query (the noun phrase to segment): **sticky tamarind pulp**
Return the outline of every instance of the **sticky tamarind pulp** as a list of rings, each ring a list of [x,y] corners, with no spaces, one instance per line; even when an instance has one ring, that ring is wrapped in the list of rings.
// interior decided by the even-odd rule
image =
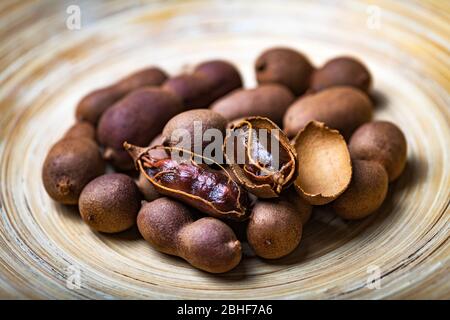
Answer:
[[[158,146],[150,148],[141,148],[125,143],[124,146],[133,158],[137,166],[146,177],[155,187],[159,193],[175,198],[188,204],[209,215],[220,218],[231,218],[239,220],[247,218],[250,201],[247,192],[238,185],[224,168],[210,159],[205,158],[186,150],[181,149],[174,147],[168,147]],[[157,158],[148,152],[156,148],[167,150],[169,155],[163,158]],[[189,156],[182,159],[172,159],[171,154],[177,151]],[[200,158],[210,161],[217,169],[210,165],[203,163],[199,163],[194,160]]]
[[[282,147],[279,151],[279,165],[280,169],[275,166],[275,162],[274,155],[270,152],[272,151],[269,144],[266,149],[261,142],[260,137],[263,134],[267,136],[264,140],[267,141],[270,139],[270,133],[266,131],[265,133],[260,133],[251,129],[248,125],[242,127],[243,132],[247,135],[246,138],[247,151],[246,156],[253,163],[243,165],[243,170],[250,179],[257,183],[267,183],[271,184],[276,188],[278,193],[281,192],[281,185],[282,187],[284,177],[287,176],[292,164],[292,160],[287,152]]]

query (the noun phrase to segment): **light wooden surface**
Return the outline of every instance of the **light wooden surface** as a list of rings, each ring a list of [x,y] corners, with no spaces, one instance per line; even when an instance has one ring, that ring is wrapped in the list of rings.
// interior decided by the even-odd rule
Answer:
[[[65,24],[67,5],[78,2],[46,1],[0,1],[0,298],[229,298],[310,298],[314,299],[359,298],[450,298],[449,202],[450,198],[450,84],[449,61],[450,8],[447,1],[432,1],[419,4],[413,1],[377,2],[343,1],[336,5],[313,1],[271,2],[236,1],[147,3],[142,1],[81,2],[82,30],[68,31]],[[286,45],[297,48],[308,55],[318,66],[328,58],[342,54],[352,54],[363,60],[374,74],[377,101],[376,118],[392,120],[402,128],[408,140],[408,164],[401,178],[390,186],[388,198],[378,213],[360,222],[344,222],[325,210],[317,210],[312,221],[305,228],[303,241],[295,253],[281,260],[268,262],[247,256],[237,269],[224,275],[211,275],[194,269],[182,260],[154,252],[134,230],[119,235],[111,236],[94,233],[81,221],[76,210],[56,204],[45,194],[41,180],[41,166],[49,148],[73,122],[76,102],[92,88],[104,85],[142,66],[157,64],[173,74],[201,60],[212,58],[229,58],[241,68],[248,88],[254,85],[253,62],[261,50],[273,45]],[[381,289],[369,289],[366,284],[372,266],[380,267]],[[67,287],[66,280],[73,270],[70,266],[80,269],[82,288],[73,290]]]

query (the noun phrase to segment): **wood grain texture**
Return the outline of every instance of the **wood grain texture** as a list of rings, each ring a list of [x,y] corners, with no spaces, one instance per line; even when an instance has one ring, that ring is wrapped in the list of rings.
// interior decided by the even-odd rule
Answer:
[[[79,2],[82,12],[82,30],[68,31],[65,25],[67,3],[59,1],[0,1],[0,298],[65,298],[70,299],[161,298],[283,298],[318,299],[361,298],[367,299],[420,298],[450,299],[449,205],[450,201],[450,144],[449,7],[447,1],[413,2],[380,1],[376,3],[380,11],[379,28],[368,28],[371,1],[344,1],[337,6],[315,1],[270,2],[258,1],[258,7],[244,1],[147,3],[143,1]],[[233,271],[223,275],[211,275],[194,269],[182,260],[154,252],[134,230],[112,236],[92,232],[81,220],[76,209],[55,204],[46,194],[41,183],[41,167],[48,149],[74,121],[74,109],[78,100],[91,89],[105,85],[141,67],[156,64],[174,74],[204,59],[225,58],[235,62],[243,72],[246,86],[254,86],[253,62],[262,50],[273,45],[286,45],[302,50],[317,66],[335,55],[350,54],[361,58],[373,73],[377,119],[391,120],[401,127],[408,140],[408,162],[404,173],[390,188],[388,198],[377,213],[360,222],[345,222],[324,209],[316,210],[313,218],[304,231],[304,239],[295,253],[278,261],[265,261],[250,255]],[[381,289],[372,290],[366,286],[369,266],[379,266],[381,273]],[[66,285],[70,265],[81,270],[81,289],[71,290]]]

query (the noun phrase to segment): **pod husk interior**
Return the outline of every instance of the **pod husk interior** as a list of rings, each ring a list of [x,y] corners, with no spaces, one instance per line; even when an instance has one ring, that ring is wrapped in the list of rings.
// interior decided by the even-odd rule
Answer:
[[[335,199],[346,190],[351,180],[352,170],[350,155],[345,141],[341,134],[336,130],[330,129],[320,122],[312,121],[298,134],[294,140],[295,149],[297,150],[298,160],[298,175],[294,184],[298,193],[307,201],[311,204],[316,205],[321,205],[329,203]]]

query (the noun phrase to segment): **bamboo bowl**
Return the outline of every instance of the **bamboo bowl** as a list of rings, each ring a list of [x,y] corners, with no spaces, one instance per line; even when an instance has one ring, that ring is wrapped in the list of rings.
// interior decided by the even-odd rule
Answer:
[[[362,1],[346,1],[334,6],[320,2],[252,2],[189,2],[150,3],[137,7],[137,1],[113,1],[101,4],[82,3],[82,30],[67,30],[66,23],[68,2],[18,2],[2,1],[0,5],[0,151],[0,215],[0,298],[64,298],[73,299],[96,298],[176,298],[199,299],[281,298],[320,299],[356,298],[450,298],[449,204],[450,200],[450,100],[448,3],[436,1],[420,5],[412,1],[402,3],[381,1],[374,6]],[[221,275],[211,275],[194,269],[182,260],[161,254],[151,249],[134,229],[118,235],[106,235],[93,232],[81,221],[76,209],[55,204],[45,193],[41,179],[41,166],[49,148],[73,122],[75,104],[86,93],[143,66],[155,64],[174,74],[205,59],[226,58],[237,64],[242,71],[247,87],[254,86],[253,61],[262,50],[273,45],[287,45],[305,52],[317,66],[333,56],[348,54],[361,58],[373,73],[376,104],[376,118],[391,120],[400,126],[406,135],[409,149],[407,166],[401,178],[390,186],[389,196],[379,211],[361,222],[345,222],[324,209],[315,210],[313,219],[305,228],[302,243],[294,253],[278,261],[265,261],[249,254],[234,271]],[[67,285],[74,274],[79,275],[80,288]],[[379,275],[379,288],[368,285],[373,275]]]

